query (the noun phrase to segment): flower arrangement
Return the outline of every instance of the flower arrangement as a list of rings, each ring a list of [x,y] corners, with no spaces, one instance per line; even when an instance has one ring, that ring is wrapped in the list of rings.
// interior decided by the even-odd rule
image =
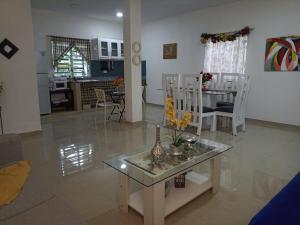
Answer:
[[[182,118],[181,119],[177,118],[176,117],[176,112],[174,108],[174,102],[173,98],[169,97],[166,100],[166,110],[165,112],[168,124],[172,128],[172,144],[177,147],[181,145],[184,141],[182,137],[183,132],[186,127],[190,124],[192,117],[192,113],[190,112],[185,112]]]
[[[247,26],[242,29],[242,30],[231,32],[225,33],[213,34],[203,33],[201,36],[200,42],[203,44],[205,44],[208,42],[209,38],[212,42],[213,43],[221,42],[232,41],[236,40],[237,38],[241,36],[245,36],[249,34],[251,29]]]
[[[202,85],[203,85],[207,82],[213,79],[213,75],[209,73],[203,73],[203,71],[201,71],[200,74],[202,74]]]
[[[4,86],[2,81],[0,81],[0,97],[3,92],[4,90],[4,87],[2,86]]]
[[[118,86],[124,85],[124,77],[122,76],[117,77],[113,82],[113,85]]]

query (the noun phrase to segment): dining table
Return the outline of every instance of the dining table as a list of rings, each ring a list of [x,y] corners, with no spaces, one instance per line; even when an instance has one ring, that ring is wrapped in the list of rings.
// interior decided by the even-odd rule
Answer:
[[[205,98],[204,99],[204,105],[209,106],[207,107],[215,108],[216,106],[217,100],[218,102],[218,97],[223,96],[228,96],[232,95],[234,100],[235,96],[236,98],[237,92],[236,90],[211,89],[202,89],[202,94]],[[162,91],[163,91],[162,87],[155,90]]]

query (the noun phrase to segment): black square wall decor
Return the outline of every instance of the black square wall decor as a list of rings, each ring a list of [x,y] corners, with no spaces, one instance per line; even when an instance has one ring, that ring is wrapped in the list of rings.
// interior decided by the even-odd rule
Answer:
[[[9,59],[19,50],[18,47],[17,47],[11,42],[7,39],[4,39],[0,44],[0,53],[1,53],[6,57]]]

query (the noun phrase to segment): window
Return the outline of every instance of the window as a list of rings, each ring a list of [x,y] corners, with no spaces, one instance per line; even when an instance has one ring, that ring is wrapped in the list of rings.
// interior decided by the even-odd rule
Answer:
[[[52,59],[53,60],[54,76],[59,77],[63,76],[72,77],[84,77],[89,76],[89,66],[91,58],[90,41],[91,40],[60,37],[51,37]]]
[[[65,76],[70,77],[68,76],[75,77],[83,77],[88,76],[89,72],[89,68],[88,63],[77,50],[74,46],[66,53],[65,53],[54,68],[54,75],[57,77]]]
[[[238,73],[245,74],[245,68],[247,48],[247,44],[248,36],[242,36],[233,41],[222,42],[212,43],[210,40],[207,44],[205,48],[204,71],[214,73]]]

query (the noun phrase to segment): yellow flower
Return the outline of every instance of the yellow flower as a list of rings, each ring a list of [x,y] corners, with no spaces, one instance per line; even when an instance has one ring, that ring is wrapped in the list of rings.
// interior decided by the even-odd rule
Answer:
[[[174,108],[174,103],[173,98],[169,97],[165,100],[166,108],[165,114],[169,125],[174,126],[176,126],[176,128],[182,130],[186,128],[189,124],[190,123],[192,118],[192,114],[189,112],[185,112],[183,115],[182,119],[176,118],[176,112]]]

